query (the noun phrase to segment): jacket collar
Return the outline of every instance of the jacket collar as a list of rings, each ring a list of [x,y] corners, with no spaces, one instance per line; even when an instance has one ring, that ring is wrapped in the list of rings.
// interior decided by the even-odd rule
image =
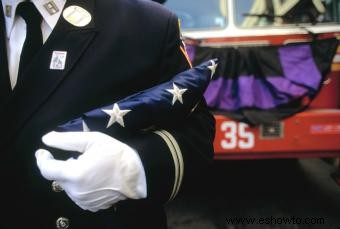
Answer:
[[[74,30],[94,30],[96,29],[95,22],[95,0],[78,1],[76,0],[67,0],[64,6],[64,9],[61,16],[60,16],[57,24],[54,29],[52,33],[53,35],[53,32],[65,31]],[[73,12],[75,7],[80,9],[85,12],[91,17],[87,24],[83,25],[82,26],[80,22],[78,26],[77,23],[73,24],[72,23],[72,18],[76,17],[82,17],[76,12],[74,13],[74,17],[73,17],[72,13],[71,15],[65,13],[66,10],[69,10]],[[68,15],[69,17],[66,16]]]
[[[52,31],[53,30],[60,16],[65,4],[65,0],[52,0],[54,1],[46,0],[31,0],[38,10],[42,16],[44,21],[48,24]],[[22,2],[25,0],[2,0],[2,6],[5,17],[7,38],[9,38],[16,18],[15,14],[17,6],[20,5],[18,4]],[[48,8],[53,8],[55,9],[55,13],[49,13]]]
[[[72,77],[69,73],[74,67],[82,55],[86,50],[93,40],[97,32],[95,24],[94,11],[95,0],[88,0],[84,1],[68,0],[65,5],[65,9],[71,6],[77,6],[83,8],[92,16],[91,20],[87,25],[81,26],[77,26],[70,24],[62,15],[59,19],[54,29],[42,48],[23,74],[28,76],[18,83],[5,104],[4,109],[0,109],[0,120],[7,120],[3,127],[4,131],[0,131],[0,149],[11,141],[11,140],[24,124],[29,121],[32,116],[49,97],[63,80],[67,77]],[[54,51],[65,51],[67,55],[65,66],[63,70],[57,70],[51,69],[50,64]]]

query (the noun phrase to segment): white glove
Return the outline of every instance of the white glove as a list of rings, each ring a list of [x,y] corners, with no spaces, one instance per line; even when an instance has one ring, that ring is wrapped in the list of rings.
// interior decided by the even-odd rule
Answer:
[[[65,161],[55,159],[49,151],[42,149],[37,150],[35,154],[38,166],[44,178],[51,180],[55,180],[64,190],[71,199],[80,207],[85,210],[89,210],[95,212],[101,209],[106,209],[121,200],[128,198],[137,199],[146,197],[146,181],[145,172],[139,156],[131,147],[105,134],[97,132],[51,132],[42,137],[43,142],[48,146],[69,151],[77,151],[83,153],[76,159],[71,158]]]

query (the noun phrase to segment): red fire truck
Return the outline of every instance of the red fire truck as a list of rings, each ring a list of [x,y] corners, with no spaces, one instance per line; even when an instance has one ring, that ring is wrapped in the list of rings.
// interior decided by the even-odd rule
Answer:
[[[284,45],[334,37],[340,39],[340,0],[167,0],[164,5],[174,11],[180,19],[183,36],[188,45],[196,45],[202,47],[212,47],[216,48],[235,47]],[[231,118],[222,111],[214,110],[216,121],[216,138],[214,143],[216,159],[256,159],[279,158],[307,158],[311,157],[328,158],[340,158],[340,47],[338,47],[333,59],[330,72],[323,80],[321,89],[306,109],[293,115],[271,123],[264,123],[254,127]]]

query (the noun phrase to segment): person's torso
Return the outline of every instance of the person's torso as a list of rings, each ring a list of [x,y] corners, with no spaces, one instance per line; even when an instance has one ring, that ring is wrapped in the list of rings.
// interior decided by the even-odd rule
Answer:
[[[43,134],[52,130],[58,125],[77,117],[89,110],[113,103],[118,100],[137,91],[148,88],[158,83],[160,62],[170,13],[158,7],[154,4],[146,4],[141,1],[127,0],[91,0],[87,1],[68,1],[65,6],[76,5],[82,7],[91,15],[91,21],[85,26],[74,26],[61,17],[56,27],[26,72],[27,76],[21,85],[18,84],[0,110],[0,117],[3,122],[0,145],[2,156],[0,164],[2,179],[6,187],[2,192],[6,199],[3,206],[9,208],[4,217],[16,216],[20,221],[11,222],[1,219],[0,227],[5,229],[10,228],[18,228],[16,223],[21,224],[20,219],[28,221],[23,223],[36,228],[55,228],[55,222],[58,217],[69,217],[73,223],[70,228],[93,228],[90,223],[104,221],[100,219],[96,220],[90,217],[104,218],[105,212],[98,214],[83,211],[74,205],[63,192],[59,193],[53,192],[51,188],[51,182],[43,179],[39,173],[35,163],[34,152],[40,144],[40,139]],[[66,65],[60,68],[53,62],[56,57]],[[81,222],[79,220],[79,214],[83,215]],[[108,213],[112,215],[112,208]]]

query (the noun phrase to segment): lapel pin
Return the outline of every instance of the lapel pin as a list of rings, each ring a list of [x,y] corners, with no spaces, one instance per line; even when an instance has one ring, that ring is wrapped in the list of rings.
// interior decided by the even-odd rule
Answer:
[[[54,15],[55,13],[59,12],[59,8],[57,6],[54,1],[51,1],[47,2],[47,3],[43,5],[46,10],[50,15]]]
[[[68,7],[63,11],[63,16],[65,20],[69,22],[71,24],[78,27],[83,27],[87,25],[91,22],[92,18],[91,14],[86,10],[83,7],[73,5]]]
[[[5,13],[6,17],[11,17],[12,15],[12,6],[10,5],[5,5]]]
[[[55,70],[64,70],[66,61],[67,53],[66,51],[53,51],[51,60],[50,65],[50,69]]]

